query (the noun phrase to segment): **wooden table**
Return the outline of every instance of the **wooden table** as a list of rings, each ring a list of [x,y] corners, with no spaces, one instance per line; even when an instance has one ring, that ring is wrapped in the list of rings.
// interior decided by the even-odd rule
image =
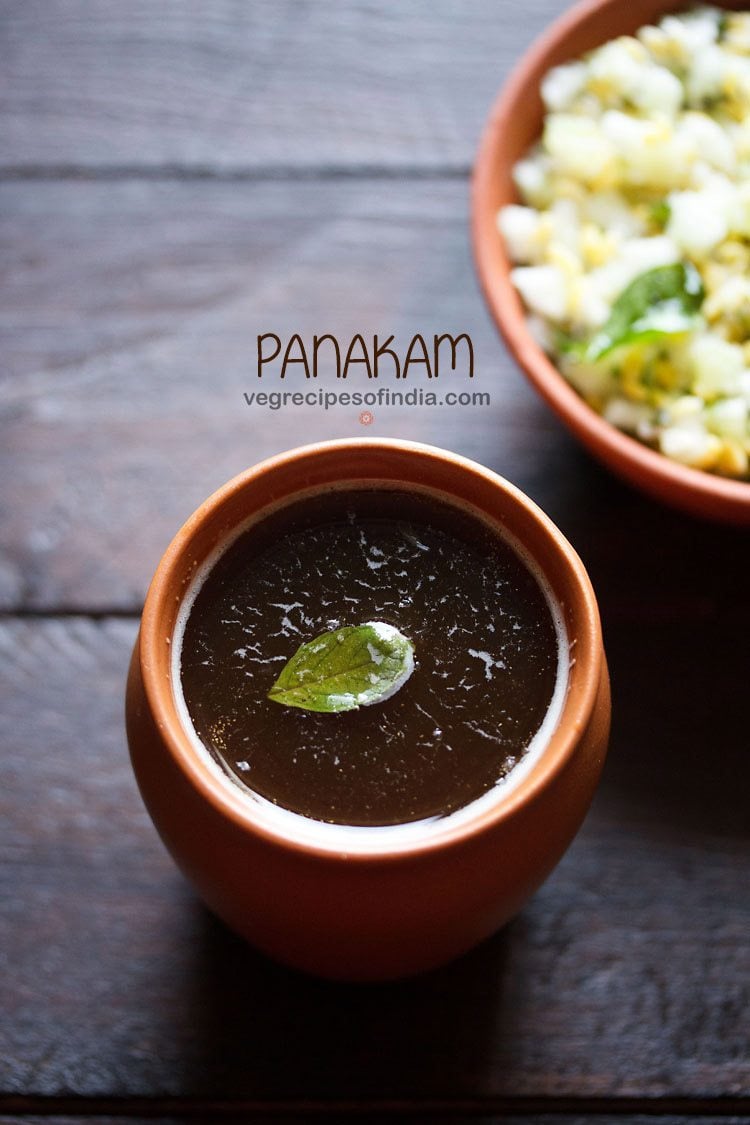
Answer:
[[[1,207],[5,278],[2,320],[0,585],[3,706],[0,865],[0,1111],[3,1121],[145,1119],[361,1120],[610,1122],[750,1120],[750,962],[747,534],[691,520],[644,500],[590,461],[525,384],[490,325],[474,277],[467,239],[468,174],[483,117],[510,64],[561,7],[560,0],[324,4],[309,2],[6,0],[2,5]],[[614,727],[606,775],[585,827],[556,872],[515,922],[462,961],[423,979],[381,987],[337,986],[298,976],[266,961],[210,917],[175,870],[142,808],[127,760],[122,718],[124,675],[146,584],[167,541],[191,510],[222,481],[264,456],[304,441],[364,433],[354,409],[250,410],[242,394],[256,386],[255,336],[263,332],[314,334],[470,332],[476,351],[475,389],[492,393],[486,408],[380,408],[368,433],[423,439],[468,454],[514,480],[547,510],[582,554],[600,598],[614,687]]]

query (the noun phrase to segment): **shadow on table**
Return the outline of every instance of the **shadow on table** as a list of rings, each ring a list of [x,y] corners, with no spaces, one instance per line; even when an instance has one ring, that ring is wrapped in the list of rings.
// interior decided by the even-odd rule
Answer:
[[[549,484],[548,510],[582,556],[599,600],[613,689],[613,734],[604,785],[610,798],[616,791],[625,815],[655,814],[676,825],[718,835],[745,835],[750,829],[750,760],[745,712],[750,664],[750,531],[698,520],[645,498],[590,461],[579,449],[568,449],[566,479]]]
[[[260,955],[197,904],[196,932],[201,935],[190,1007],[194,1013],[191,1053],[195,1064],[185,1092],[197,1096],[222,1090],[222,1096],[284,1099],[423,1097],[455,1096],[484,1088],[487,1078],[484,1072],[497,1048],[497,1014],[504,1010],[504,971],[513,925],[449,967],[395,983],[361,985],[324,981],[285,968]]]

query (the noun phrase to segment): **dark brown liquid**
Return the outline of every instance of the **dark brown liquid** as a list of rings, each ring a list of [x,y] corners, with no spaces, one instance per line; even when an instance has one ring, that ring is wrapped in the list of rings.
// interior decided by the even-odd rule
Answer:
[[[515,552],[478,520],[423,496],[386,491],[330,492],[283,509],[239,537],[207,575],[188,616],[181,652],[181,678],[186,704],[199,738],[236,781],[275,803],[317,820],[354,825],[387,825],[444,815],[467,804],[496,785],[522,756],[550,706],[558,670],[558,640],[552,614],[539,584]],[[396,626],[415,646],[415,672],[390,699],[343,714],[317,714],[271,702],[266,694],[299,645],[330,629],[379,620]]]

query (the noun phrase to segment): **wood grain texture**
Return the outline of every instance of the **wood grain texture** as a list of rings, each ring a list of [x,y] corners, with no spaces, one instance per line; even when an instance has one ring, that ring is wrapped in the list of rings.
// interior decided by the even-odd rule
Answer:
[[[566,4],[557,0],[333,4],[301,0],[151,4],[144,0],[8,0],[0,5],[0,196],[0,237],[4,271],[0,334],[0,721],[0,1122],[122,1120],[355,1120],[470,1121],[582,1125],[750,1121],[750,787],[745,710],[748,629],[747,534],[697,523],[646,501],[593,465],[540,403],[506,355],[481,304],[467,246],[468,170],[489,104],[513,60]],[[584,558],[600,598],[614,690],[613,743],[604,781],[584,830],[547,885],[505,931],[451,968],[405,984],[371,988],[324,984],[278,968],[246,947],[200,907],[164,852],[140,802],[127,760],[122,721],[124,675],[136,622],[106,615],[137,613],[155,563],[180,523],[213,488],[257,459],[307,440],[367,434],[409,437],[448,446],[510,476],[551,514]],[[376,408],[374,425],[363,431],[354,409],[250,410],[241,393],[255,388],[255,336],[265,332],[314,334],[470,332],[477,356],[476,390],[491,392],[491,406],[459,409]]]
[[[0,186],[8,269],[2,336],[5,370],[0,385],[0,470],[14,488],[0,497],[0,603],[6,607],[138,609],[156,560],[182,521],[217,485],[262,457],[307,440],[371,433],[433,441],[485,459],[530,484],[559,476],[560,460],[572,446],[515,371],[501,347],[478,296],[466,243],[466,185],[449,181],[383,184],[364,181],[343,183],[199,184],[16,184]],[[415,332],[469,331],[477,352],[476,389],[492,392],[492,406],[484,408],[376,409],[375,423],[364,431],[355,408],[248,409],[243,391],[280,388],[278,376],[256,376],[256,335],[267,330],[284,335],[332,331],[346,341],[356,332],[394,334],[404,348]],[[305,382],[290,375],[284,386],[297,389]],[[363,378],[345,383],[363,390]]]
[[[214,0],[209,7],[197,0],[154,5],[145,0],[76,0],[5,0],[0,11],[0,73],[3,77],[0,116],[0,154],[5,169],[185,169],[200,173],[253,172],[270,169],[433,168],[466,170],[472,160],[481,126],[494,94],[521,50],[565,7],[564,0],[468,0],[458,8],[448,0],[422,0],[408,4],[377,5],[361,0],[336,5],[294,0]]]
[[[91,1125],[93,1112],[96,1125],[116,1125],[124,1120],[130,1125],[177,1125],[186,1121],[221,1122],[225,1125],[246,1125],[247,1121],[264,1122],[271,1121],[276,1125],[305,1125],[318,1121],[354,1122],[358,1125],[381,1125],[398,1121],[405,1125],[436,1125],[439,1121],[452,1125],[607,1125],[688,1125],[748,1125],[749,1117],[721,1114],[683,1116],[671,1113],[646,1114],[558,1113],[539,1113],[531,1107],[528,1112],[466,1113],[438,1106],[424,1110],[384,1103],[371,1112],[360,1104],[345,1103],[340,1107],[329,1102],[304,1105],[289,1113],[277,1108],[248,1105],[234,1107],[225,1103],[190,1103],[173,1108],[174,1116],[162,1116],[152,1102],[148,1102],[148,1116],[138,1116],[145,1108],[135,1101],[118,1106],[118,1116],[99,1113],[97,1101],[93,1110],[88,1102],[86,1116],[60,1115],[54,1110],[54,1125]],[[14,1113],[0,1116],[0,1125],[49,1125],[50,1116],[18,1115]]]
[[[352,182],[247,184],[185,183],[45,183],[0,185],[0,229],[7,272],[0,330],[0,473],[9,486],[0,493],[0,606],[6,609],[137,611],[158,558],[181,523],[212,490],[256,460],[304,441],[367,434],[407,437],[453,448],[510,477],[543,506],[569,536],[586,561],[608,614],[694,620],[697,628],[718,616],[750,615],[750,606],[733,593],[743,587],[748,535],[697,523],[646,501],[592,464],[534,394],[507,355],[480,301],[466,241],[467,186],[444,180],[384,184],[365,180]],[[467,331],[475,342],[476,368],[473,389],[491,394],[491,406],[456,408],[375,407],[375,424],[363,429],[356,408],[249,409],[242,392],[281,387],[277,376],[256,377],[256,335],[266,331],[310,337],[327,329],[348,341],[356,331],[394,335],[404,345],[417,332]],[[363,389],[367,379],[354,375],[345,388]],[[305,381],[291,375],[284,385],[297,390]],[[321,377],[323,389],[335,388],[335,379]]]
[[[619,688],[612,753],[602,788],[583,831],[554,875],[518,919],[496,938],[446,970],[402,984],[378,987],[332,985],[292,974],[257,955],[204,912],[167,858],[140,804],[127,760],[122,727],[123,680],[135,622],[74,618],[4,622],[0,628],[1,743],[5,748],[0,807],[0,939],[5,994],[0,1032],[0,1093],[30,1096],[236,1098],[265,1103],[336,1099],[450,1100],[519,1097],[725,1097],[750,1095],[750,980],[746,731],[732,703],[743,691],[743,663],[727,660],[723,687],[714,691],[711,723],[705,713],[705,669],[699,660],[681,661],[689,630],[671,622],[653,624],[645,653],[634,641],[642,623],[623,620],[609,630],[613,681]],[[708,648],[728,631],[718,624],[702,629]],[[676,660],[680,677],[658,677]]]

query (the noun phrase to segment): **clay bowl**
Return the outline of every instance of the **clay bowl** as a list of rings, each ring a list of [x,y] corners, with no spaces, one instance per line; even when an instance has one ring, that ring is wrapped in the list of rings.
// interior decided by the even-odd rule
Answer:
[[[177,534],[160,563],[149,590],[132,659],[127,690],[127,729],[133,765],[144,800],[168,850],[210,908],[237,932],[276,959],[319,975],[348,979],[391,979],[442,965],[488,936],[511,917],[551,871],[575,835],[592,797],[605,754],[610,714],[609,687],[596,600],[581,561],[549,519],[515,487],[477,464],[432,447],[399,441],[355,439],[307,446],[267,460],[230,481],[203,504]],[[540,568],[561,608],[574,658],[559,722],[517,782],[459,824],[437,823],[397,844],[372,840],[372,830],[344,828],[350,838],[315,838],[316,822],[302,819],[313,831],[301,835],[281,828],[189,738],[178,716],[170,672],[170,644],[182,598],[196,568],[242,522],[307,494],[346,487],[405,487],[475,511],[517,539]]]
[[[585,404],[527,332],[522,304],[508,276],[511,266],[495,222],[499,207],[518,199],[511,177],[514,164],[538,138],[542,130],[543,106],[539,90],[541,79],[552,66],[574,58],[616,36],[629,33],[682,6],[670,0],[586,0],[566,13],[531,47],[510,76],[493,107],[480,143],[472,185],[472,241],[478,274],[489,308],[513,356],[547,403],[590,452],[621,477],[652,496],[697,515],[740,524],[750,523],[750,483],[735,481],[679,465],[615,428]],[[746,8],[746,0],[722,4],[728,8]]]

